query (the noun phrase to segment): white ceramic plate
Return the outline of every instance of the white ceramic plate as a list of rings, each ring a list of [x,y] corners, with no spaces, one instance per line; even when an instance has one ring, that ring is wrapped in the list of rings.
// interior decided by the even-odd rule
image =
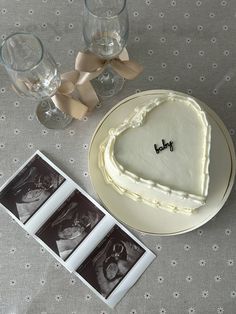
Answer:
[[[115,216],[118,220],[132,228],[144,232],[162,236],[167,235],[174,235],[187,232],[196,229],[211,219],[221,209],[228,197],[232,188],[235,174],[235,156],[234,147],[230,136],[226,128],[223,123],[219,118],[209,107],[202,103],[201,104],[207,113],[212,129],[211,158],[209,171],[210,175],[209,193],[206,204],[197,210],[191,216],[168,212],[162,209],[153,208],[140,202],[136,202],[125,196],[121,195],[112,188],[111,185],[106,184],[98,165],[98,155],[99,145],[107,135],[109,129],[116,126],[123,121],[125,117],[132,113],[135,107],[149,101],[156,96],[167,91],[159,90],[153,90],[144,92],[130,96],[119,103],[107,114],[97,127],[90,144],[89,157],[89,168],[91,180],[94,188],[99,198],[111,214]]]

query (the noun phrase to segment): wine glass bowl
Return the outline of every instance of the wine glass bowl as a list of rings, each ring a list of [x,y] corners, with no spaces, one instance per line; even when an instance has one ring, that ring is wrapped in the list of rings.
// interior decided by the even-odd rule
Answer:
[[[62,112],[55,106],[50,97],[52,97],[56,92],[61,83],[60,75],[55,61],[51,55],[45,50],[42,43],[38,37],[30,33],[15,33],[6,38],[1,47],[1,60],[12,81],[15,91],[22,96],[30,97],[37,100],[41,100],[36,111],[38,120],[45,126],[48,128],[59,129],[66,127],[71,122],[72,118]]]
[[[84,15],[84,19],[83,32],[85,41],[88,48],[91,51],[95,54],[103,58],[109,59],[119,55],[125,46],[128,38],[129,23],[128,22],[128,14],[126,8],[126,0],[120,0],[117,1],[113,0],[104,0],[100,1],[96,0],[86,0],[85,5],[86,9]]]
[[[118,56],[122,51],[126,45],[129,31],[129,24],[128,13],[126,5],[126,0],[85,0],[83,26],[83,36],[88,50],[100,57],[108,60]],[[104,97],[108,96],[112,96],[118,92],[123,86],[124,80],[113,71],[108,64],[106,71],[101,74],[98,78],[94,80],[94,84],[99,95]]]

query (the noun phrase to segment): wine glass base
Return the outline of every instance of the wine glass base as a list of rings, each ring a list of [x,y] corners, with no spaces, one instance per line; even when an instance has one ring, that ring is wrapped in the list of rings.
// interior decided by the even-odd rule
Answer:
[[[72,117],[62,112],[53,105],[53,108],[52,106],[52,102],[51,100],[47,100],[39,103],[36,110],[36,115],[39,122],[47,128],[50,129],[64,129],[70,124],[73,119]]]
[[[125,80],[120,76],[113,71],[111,67],[107,67],[105,71],[100,74],[97,78],[93,80],[93,87],[94,87],[97,94],[99,96],[102,98],[106,98],[111,97],[115,95],[123,88],[124,82]]]

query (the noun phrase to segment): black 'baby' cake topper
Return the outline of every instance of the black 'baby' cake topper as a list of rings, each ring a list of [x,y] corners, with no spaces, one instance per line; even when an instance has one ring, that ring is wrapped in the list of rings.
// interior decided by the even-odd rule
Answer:
[[[163,150],[168,148],[169,147],[171,152],[173,152],[173,141],[170,141],[167,143],[166,144],[164,139],[162,139],[162,146],[158,147],[157,144],[154,144],[154,148],[157,154],[158,154]]]

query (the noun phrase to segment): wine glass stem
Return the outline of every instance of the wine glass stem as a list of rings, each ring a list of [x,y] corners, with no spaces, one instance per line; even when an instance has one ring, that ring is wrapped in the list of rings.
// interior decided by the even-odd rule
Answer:
[[[51,98],[48,98],[44,100],[41,102],[45,103],[45,108],[47,104],[47,111],[45,111],[46,114],[50,117],[51,117],[56,114],[61,114],[59,115],[63,114],[66,115],[63,112],[58,109],[54,103]]]
[[[120,76],[112,69],[111,65],[108,64],[102,73],[94,80],[93,79],[93,84],[97,93],[100,97],[109,97],[113,96],[119,92],[122,88],[124,83],[124,79]]]

